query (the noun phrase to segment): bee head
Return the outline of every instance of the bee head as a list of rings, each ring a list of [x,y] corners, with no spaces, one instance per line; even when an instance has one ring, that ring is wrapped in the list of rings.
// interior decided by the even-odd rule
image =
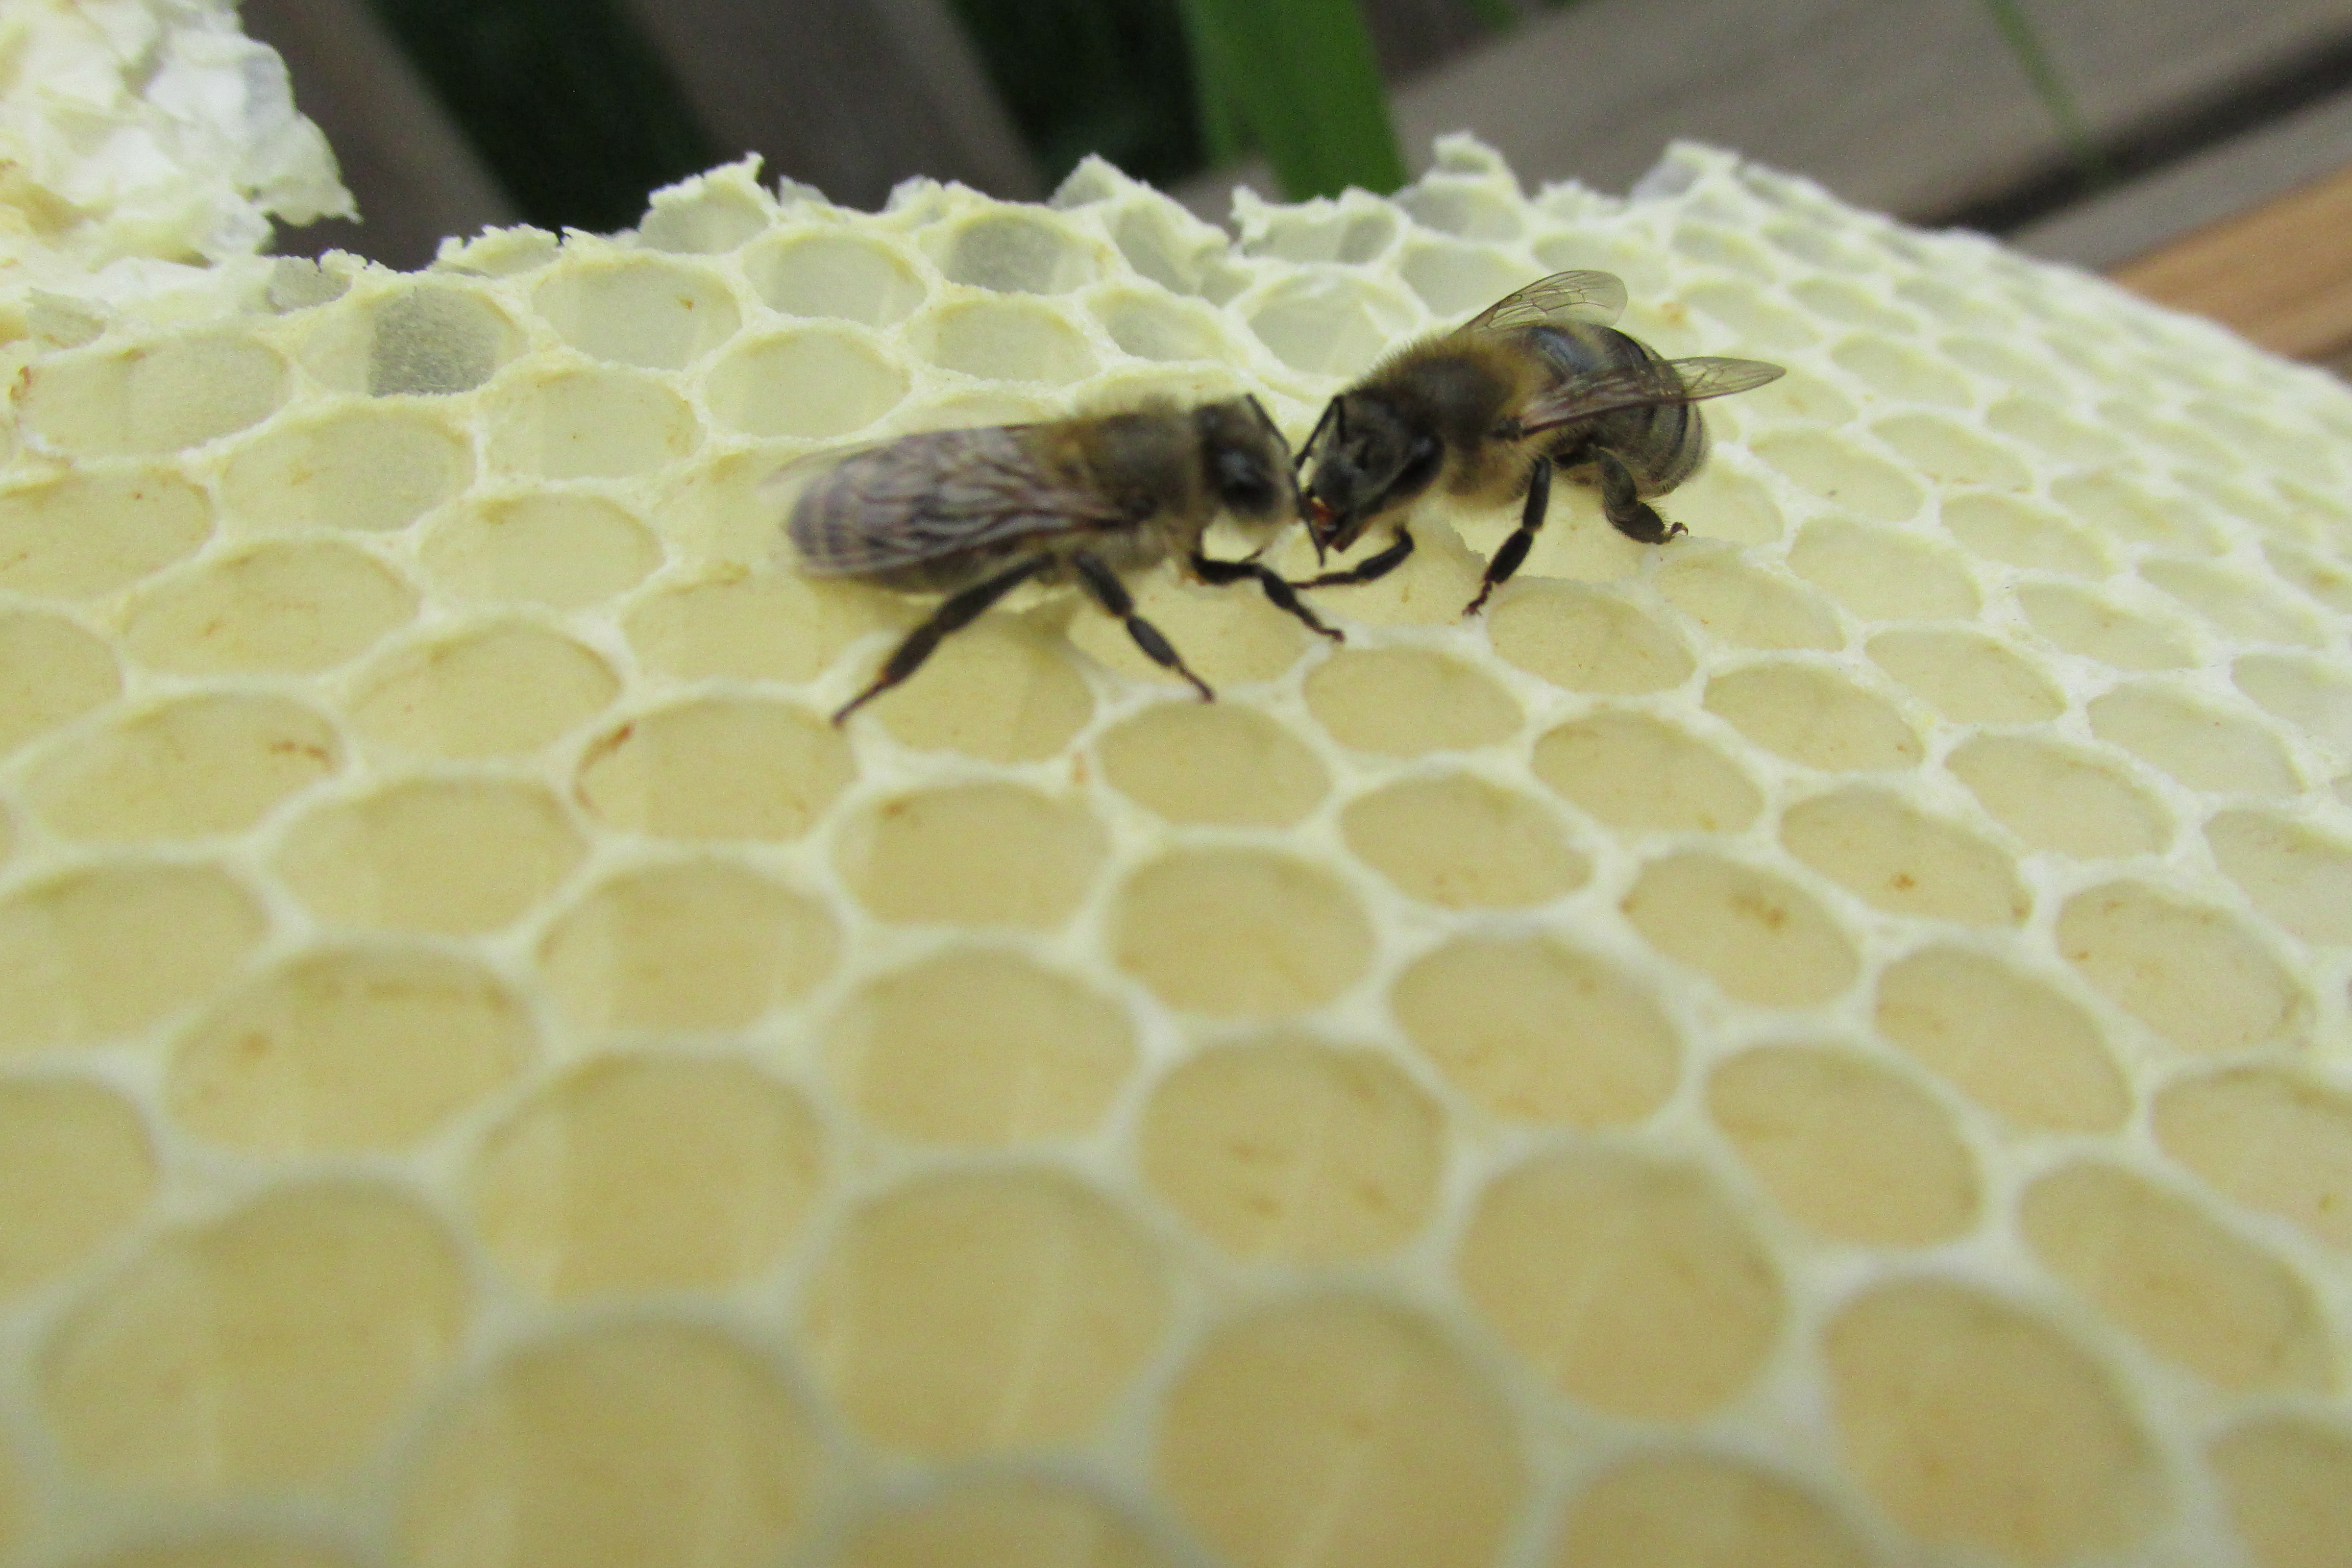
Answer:
[[[1237,521],[1267,525],[1292,516],[1299,510],[1295,470],[1286,442],[1254,396],[1202,405],[1194,412],[1206,479],[1221,506]]]
[[[1437,433],[1420,429],[1389,400],[1366,393],[1353,393],[1333,399],[1307,447],[1313,455],[1312,474],[1304,496],[1304,512],[1318,554],[1349,549],[1376,517],[1417,497],[1433,479],[1443,460],[1444,446]]]

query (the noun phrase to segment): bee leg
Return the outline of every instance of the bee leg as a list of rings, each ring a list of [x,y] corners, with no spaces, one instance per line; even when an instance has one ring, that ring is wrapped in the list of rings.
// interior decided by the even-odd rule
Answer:
[[[1220,561],[1195,552],[1189,564],[1203,581],[1219,586],[1254,578],[1272,604],[1298,619],[1312,630],[1335,641],[1344,641],[1343,634],[1323,623],[1316,614],[1297,597],[1293,585],[1256,561]]]
[[[1136,613],[1132,596],[1115,574],[1097,558],[1079,552],[1069,558],[1086,586],[1106,612],[1121,620],[1137,646],[1154,662],[1184,677],[1200,693],[1203,700],[1214,700],[1214,691],[1185,665],[1183,660],[1158,628]]]
[[[1519,523],[1487,564],[1480,590],[1463,612],[1466,616],[1477,613],[1494,591],[1517,572],[1532,546],[1535,535],[1546,520],[1554,463],[1549,456],[1538,456],[1534,462]]]
[[[856,710],[877,696],[911,677],[930,656],[943,637],[967,625],[1011,590],[1051,564],[1050,557],[1039,556],[949,596],[926,621],[915,627],[890,654],[880,671],[867,688],[833,715],[832,722],[840,726]]]
[[[1408,531],[1399,528],[1394,541],[1391,545],[1350,569],[1320,574],[1311,579],[1288,584],[1293,588],[1313,588],[1360,584],[1378,580],[1392,572],[1411,555],[1414,548],[1413,539]]]
[[[1640,542],[1658,544],[1687,530],[1680,523],[1667,525],[1654,510],[1639,500],[1633,479],[1619,457],[1604,449],[1593,448],[1590,459],[1598,469],[1604,515],[1619,531]]]

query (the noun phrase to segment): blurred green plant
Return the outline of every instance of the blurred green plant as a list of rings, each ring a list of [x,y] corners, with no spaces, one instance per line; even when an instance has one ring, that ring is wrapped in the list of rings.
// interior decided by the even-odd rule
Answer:
[[[2093,134],[2071,89],[2023,9],[2022,0],[1983,0],[1985,6],[2038,98],[2052,117],[2086,188],[2097,189],[2114,183],[2115,174],[2108,157]]]
[[[1056,181],[1089,152],[1099,154],[1139,179],[1167,184],[1211,163],[1195,108],[1197,78],[1191,42],[1175,0],[948,0],[1008,113],[1048,181]]]
[[[1228,162],[1248,144],[1264,153],[1290,199],[1335,194],[1352,184],[1385,194],[1403,183],[1404,170],[1388,110],[1387,94],[1358,0],[1179,0],[1192,44],[1203,145],[1212,164]]]

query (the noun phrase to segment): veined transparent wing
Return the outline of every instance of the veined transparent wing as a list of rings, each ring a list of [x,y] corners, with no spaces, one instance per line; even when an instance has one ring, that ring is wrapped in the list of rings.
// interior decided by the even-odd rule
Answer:
[[[1697,357],[1668,362],[1647,362],[1572,375],[1530,401],[1520,416],[1521,427],[1529,435],[1625,408],[1696,402],[1755,388],[1784,375],[1784,367],[1766,363],[1722,357]]]
[[[812,480],[793,506],[788,528],[802,570],[814,575],[863,575],[910,566],[977,547],[1115,524],[1123,517],[1106,498],[1054,472],[1020,438],[1014,426],[924,432],[853,453]]]
[[[1591,270],[1572,270],[1557,273],[1535,281],[1497,301],[1463,326],[1462,331],[1507,331],[1565,320],[1605,324],[1617,319],[1626,305],[1627,296],[1623,282],[1613,274]]]

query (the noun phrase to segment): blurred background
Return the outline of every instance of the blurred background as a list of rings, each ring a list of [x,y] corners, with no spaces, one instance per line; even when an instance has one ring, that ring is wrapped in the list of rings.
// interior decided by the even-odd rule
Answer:
[[[1528,184],[1568,178],[1622,192],[1675,136],[1703,139],[1819,180],[1844,198],[1926,225],[1972,226],[2222,321],[2278,351],[2352,372],[2352,0],[243,0],[244,26],[287,58],[298,102],[330,136],[366,223],[325,223],[281,237],[288,252],[346,248],[402,268],[430,260],[437,238],[505,222],[608,230],[634,226],[652,188],[747,152],[847,205],[875,208],[908,175],[954,179],[1004,197],[1039,199],[1089,152],[1221,218],[1236,183],[1288,197],[1400,184],[1425,163],[1433,134],[1467,128],[1498,147]]]

